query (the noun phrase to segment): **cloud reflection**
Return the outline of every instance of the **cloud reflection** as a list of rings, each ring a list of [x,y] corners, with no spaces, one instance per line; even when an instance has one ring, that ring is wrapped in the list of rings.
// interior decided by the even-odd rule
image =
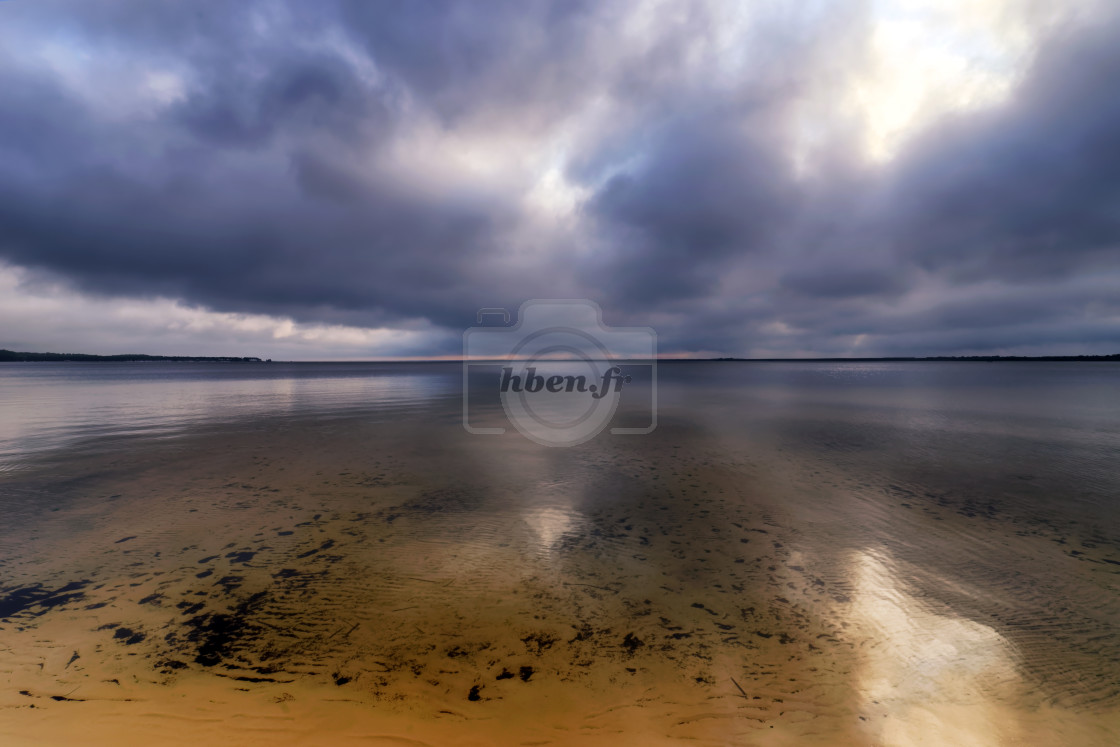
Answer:
[[[868,629],[862,664],[855,682],[864,700],[862,707],[877,743],[893,745],[946,744],[982,747],[998,744],[1020,743],[1017,725],[1005,704],[1015,695],[1021,680],[1011,643],[993,629],[972,620],[951,616],[946,609],[933,610],[933,606],[907,589],[890,558],[878,550],[859,551],[853,559],[854,585],[852,616],[854,623]]]
[[[536,537],[539,551],[543,553],[551,553],[563,537],[577,530],[583,522],[581,515],[570,507],[550,506],[548,507],[528,509],[523,515],[524,520]]]

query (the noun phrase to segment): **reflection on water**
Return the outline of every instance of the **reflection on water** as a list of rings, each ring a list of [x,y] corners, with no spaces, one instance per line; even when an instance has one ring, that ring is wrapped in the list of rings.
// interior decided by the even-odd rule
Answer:
[[[933,611],[931,605],[913,596],[884,553],[869,550],[854,553],[850,563],[854,589],[851,619],[868,629],[857,685],[878,740],[889,745],[953,744],[964,747],[1019,743],[1014,723],[1008,723],[1007,703],[1014,702],[1013,686],[1022,683],[1010,643],[991,627],[952,614],[951,610]]]
[[[1120,366],[1087,364],[664,364],[659,428],[648,437],[599,437],[578,447],[550,450],[517,435],[471,436],[461,427],[461,372],[456,364],[189,365],[179,364],[15,364],[0,368],[0,732],[22,743],[94,743],[295,742],[378,734],[404,743],[1009,745],[1120,744],[1120,440]],[[478,410],[486,424],[500,424],[493,406]]]
[[[530,509],[525,512],[524,519],[539,541],[541,551],[548,553],[566,535],[577,530],[579,526],[578,514],[570,510],[566,511],[551,507]]]
[[[192,424],[238,421],[265,415],[272,417],[314,413],[319,417],[364,410],[372,417],[385,417],[415,409],[419,405],[457,392],[454,388],[457,366],[434,364],[406,369],[385,364],[242,364],[96,363],[28,364],[0,364],[0,472],[22,465],[26,457],[84,439],[168,436]]]

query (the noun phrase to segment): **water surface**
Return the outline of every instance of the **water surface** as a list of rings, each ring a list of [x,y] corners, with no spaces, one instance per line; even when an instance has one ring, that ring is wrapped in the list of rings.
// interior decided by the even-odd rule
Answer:
[[[0,366],[0,673],[0,731],[10,743],[298,742],[326,738],[438,744],[1116,744],[1120,739],[1120,476],[1120,365],[1107,363],[712,363],[661,363],[659,429],[647,436],[602,436],[567,450],[537,446],[518,435],[474,436],[462,429],[462,374],[457,364],[266,364],[69,363]]]

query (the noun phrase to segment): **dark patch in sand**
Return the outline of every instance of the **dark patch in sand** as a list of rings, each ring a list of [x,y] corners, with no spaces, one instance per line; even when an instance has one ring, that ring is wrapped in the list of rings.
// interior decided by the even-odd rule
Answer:
[[[637,637],[631,632],[626,635],[623,640],[621,645],[632,654],[639,648],[645,645],[644,641]]]
[[[37,608],[36,616],[41,615],[53,608],[73,602],[82,600],[85,596],[81,589],[89,585],[90,581],[83,580],[69,583],[55,590],[48,589],[39,584],[8,591],[0,600],[0,619],[11,617],[33,608]]]
[[[333,547],[335,543],[331,538],[322,543],[319,547],[300,554],[296,556],[299,559],[306,558]]]
[[[231,613],[212,613],[196,616],[185,623],[190,629],[186,636],[186,640],[197,645],[197,652],[195,662],[204,666],[213,666],[233,656],[235,651],[243,641],[257,639],[261,634],[261,629],[250,621],[252,616],[257,612],[265,596],[265,591],[253,595],[241,603]],[[169,642],[174,644],[174,634],[169,634]]]
[[[192,615],[198,612],[204,607],[204,603],[200,602],[192,604],[186,601],[184,601],[175,606],[182,610],[184,615]]]
[[[538,655],[549,649],[557,642],[558,638],[546,633],[532,633],[522,638],[521,640],[529,651]]]
[[[174,659],[168,659],[157,662],[155,665],[156,668],[164,673],[170,673],[173,671],[187,668],[187,664],[181,661]]]
[[[135,645],[145,640],[146,636],[144,633],[135,631],[129,628],[121,627],[114,632],[114,638],[122,641],[126,645]]]

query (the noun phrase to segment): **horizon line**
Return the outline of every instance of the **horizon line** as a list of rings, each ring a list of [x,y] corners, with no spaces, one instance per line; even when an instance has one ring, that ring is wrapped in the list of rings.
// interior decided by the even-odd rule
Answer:
[[[218,362],[241,363],[499,363],[522,359],[507,357],[471,358],[460,356],[411,357],[405,356],[340,359],[277,360],[252,356],[221,355],[217,356],[144,354],[138,353],[104,354],[31,352],[0,349],[0,362]],[[1049,355],[1015,355],[993,354],[906,356],[899,355],[877,356],[764,357],[712,356],[703,357],[675,355],[657,356],[653,358],[637,357],[612,359],[621,362],[820,362],[824,363],[835,362],[975,361],[979,362],[1002,361],[1120,361],[1120,353],[1105,354]],[[542,359],[547,360],[570,360],[566,359]]]

